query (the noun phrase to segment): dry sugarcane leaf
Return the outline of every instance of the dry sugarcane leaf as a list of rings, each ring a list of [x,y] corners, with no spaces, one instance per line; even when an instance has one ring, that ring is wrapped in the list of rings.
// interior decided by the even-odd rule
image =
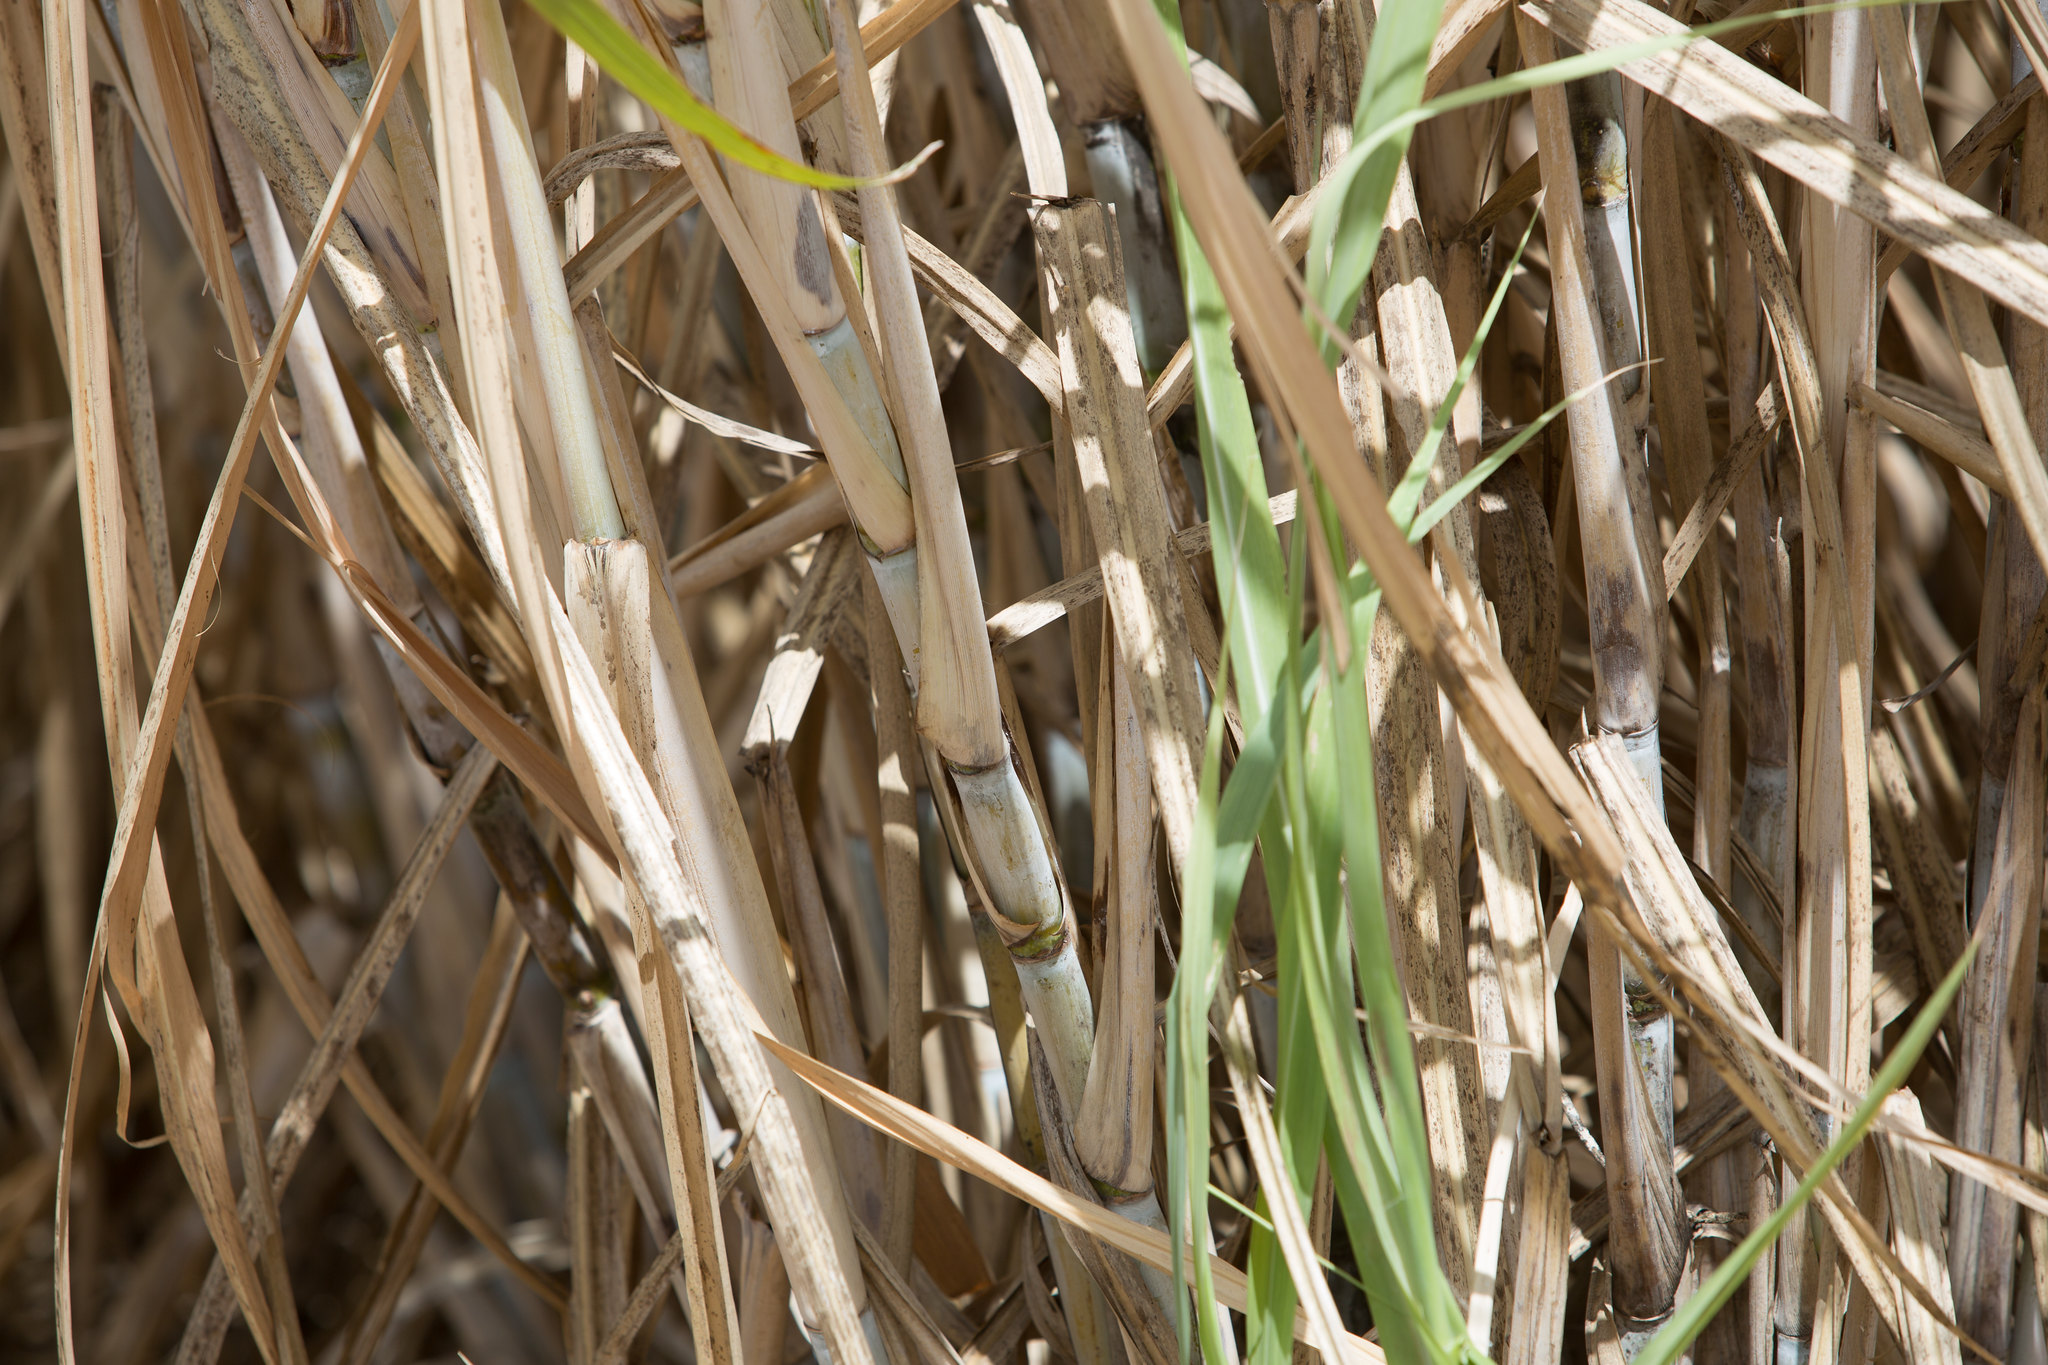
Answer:
[[[1711,1099],[1689,1107],[1676,1128],[1673,1149],[1674,1172],[1682,1176],[1706,1160],[1726,1150],[1754,1131],[1753,1121],[1733,1094],[1721,1089]],[[1608,1221],[1607,1192],[1603,1185],[1570,1204],[1568,1254],[1575,1261],[1604,1239]]]
[[[286,328],[274,333],[254,378],[199,534],[169,627],[169,646],[161,654],[132,758],[125,758],[121,808],[102,901],[102,915],[118,926],[133,912],[145,873],[144,835],[152,836],[171,751],[170,738],[183,707],[197,650],[198,634],[216,588],[224,543],[239,507],[242,486],[260,430],[283,465],[292,444],[279,427],[269,394],[280,373],[286,349]],[[356,169],[364,162],[383,104],[374,99],[352,136],[338,176],[312,232],[279,322],[288,323],[305,298],[320,251],[336,220]],[[388,99],[401,64],[388,61],[374,94]]]
[[[923,971],[924,906],[915,788],[915,738],[913,713],[897,647],[884,605],[871,577],[862,580],[870,680],[875,721],[877,810],[881,840],[878,872],[888,931],[889,1037],[889,1093],[910,1104],[919,1100],[923,1077],[921,1034]],[[885,1209],[880,1238],[888,1264],[898,1271],[907,1270],[922,1228],[930,1227],[965,1234],[964,1221],[942,1187],[933,1193],[925,1176],[930,1163],[916,1161],[901,1144],[891,1144],[885,1153]],[[980,1258],[970,1237],[958,1236],[958,1242],[973,1255],[949,1254],[938,1261],[941,1276]]]
[[[1911,785],[1896,739],[1887,729],[1878,728],[1871,735],[1871,751],[1873,828],[1884,850],[1884,861],[1915,944],[1915,956],[1924,989],[1931,989],[1961,955],[1968,935],[1963,921],[1964,889],[1960,876],[1939,845]]]
[[[1502,656],[1532,707],[1546,708],[1557,676],[1561,624],[1555,550],[1548,514],[1524,465],[1512,459],[1482,486],[1474,498],[1481,570],[1488,603],[1496,619]]]
[[[902,233],[912,268],[918,280],[997,353],[1011,362],[1059,414],[1064,408],[1059,356],[970,269],[906,227]],[[857,240],[866,241],[862,217],[857,203],[842,195],[835,200],[842,228]]]
[[[1939,267],[1932,272],[1947,325],[1999,465],[2005,470],[2008,497],[2012,500],[2038,556],[2048,556],[2048,476],[2000,336],[1982,293]],[[1917,73],[1902,19],[1894,12],[1872,17],[1878,43],[1881,69],[1893,112],[1894,134],[1903,152],[1925,171],[1939,171],[1938,154],[1915,80]],[[2014,228],[2023,239],[2034,239]]]
[[[157,749],[167,762],[169,747],[156,745],[157,731],[136,719],[133,663],[128,640],[128,578],[108,342],[111,334],[102,271],[93,148],[87,139],[89,99],[84,6],[74,3],[50,5],[45,71],[52,108],[69,111],[50,125],[50,151],[62,287],[50,310],[63,318],[93,644],[115,795],[124,807],[142,804],[148,782],[135,775]],[[70,1259],[71,1152],[90,1003],[104,963],[154,1052],[166,1129],[265,1361],[277,1362],[283,1342],[275,1334],[265,1293],[233,1212],[232,1188],[216,1105],[213,1047],[179,942],[152,818],[135,844],[130,892],[119,906],[100,908],[74,1040],[72,1070],[58,1155],[56,1224],[58,1356],[74,1361]]]
[[[487,193],[477,174],[483,163],[465,21],[459,6],[435,7],[427,15],[430,94],[467,371],[492,480],[515,592],[551,707],[579,743],[572,751],[593,789],[602,793],[616,847],[625,852],[637,888],[634,943],[643,967],[642,1005],[662,1008],[662,1019],[648,1030],[669,1056],[655,1076],[667,1088],[675,1068],[683,982],[689,983],[689,1006],[735,1105],[761,1110],[755,1128],[756,1168],[806,1312],[817,1315],[835,1355],[849,1365],[867,1365],[869,1353],[858,1329],[850,1236],[833,1237],[845,1214],[837,1202],[821,1205],[803,1154],[824,1152],[821,1133],[804,1142],[788,1102],[776,1090],[761,1056],[733,1021],[746,1008],[714,951],[701,877],[688,881],[678,859],[703,852],[718,860],[726,830],[699,832],[713,847],[702,849],[676,837],[538,560],[526,468],[506,410],[480,397],[509,389],[509,352]],[[664,1123],[672,1182],[682,1191],[698,1179],[674,1118]],[[638,541],[610,542],[605,562],[645,575],[646,551]],[[642,632],[676,624],[670,612],[651,613],[643,580],[631,620]],[[663,775],[670,780],[689,777],[688,749]],[[657,668],[689,663],[664,651],[651,663]],[[667,1112],[689,1097],[663,1093]],[[651,920],[656,911],[671,934],[660,935]],[[727,896],[714,904],[720,912],[737,908]],[[671,686],[696,680],[686,675],[669,679]]]
[[[1941,159],[1943,179],[1952,189],[1967,193],[1993,163],[1997,156],[2019,136],[2026,122],[2028,104],[2041,94],[2039,73],[2033,71],[2007,91]],[[1895,241],[1886,246],[1877,264],[1876,280],[1880,289],[1912,253],[1907,244]]]
[[[816,465],[757,501],[752,507],[709,536],[669,559],[670,590],[680,599],[704,593],[758,567],[816,535],[846,522],[846,505],[830,470]]]
[[[1876,418],[1886,421],[1929,453],[1972,475],[1998,495],[2010,497],[2010,488],[1995,450],[1982,436],[1858,382],[1850,387],[1850,401]]]
[[[2011,783],[2003,805],[1987,890],[1977,916],[1984,949],[1971,968],[1958,1004],[1956,1146],[2011,1162],[2019,1158],[2025,1079],[2033,1034],[2030,999],[2021,965],[2037,961],[2040,930],[2044,821],[2042,703],[2039,688],[2030,689],[2020,711],[2014,745]],[[2014,1265],[2011,1249],[2018,1216],[2014,1204],[1975,1180],[1955,1181],[1950,1204],[1950,1269],[1962,1321],[1999,1344],[2003,1319],[1991,1317],[1993,1310],[2010,1302]]]
[[[349,101],[295,27],[283,20],[276,5],[251,3],[217,13],[236,17],[207,55],[215,69],[234,65],[247,85],[261,85],[277,93],[314,161],[303,168],[309,188],[337,175],[350,158],[346,150],[357,116]],[[371,251],[401,306],[422,326],[433,325],[435,318],[394,168],[381,155],[366,158],[356,177],[359,183],[344,214]]]
[[[1612,737],[1597,737],[1575,747],[1573,756],[1631,848],[1630,885],[1641,893],[1623,907],[1628,922],[1597,905],[1594,911],[1627,933],[1632,952],[1648,949],[1662,970],[1679,980],[1694,1013],[1697,1037],[1710,1044],[1710,1061],[1795,1168],[1807,1169],[1822,1149],[1810,1109],[1794,1097],[1787,1078],[1795,1073],[1831,1087],[1837,1084],[1827,1072],[1786,1047],[1771,1029],[1717,922],[1703,903],[1666,828],[1649,817],[1647,799],[1624,757],[1607,751]],[[1847,1192],[1837,1171],[1820,1186],[1819,1209],[1888,1330],[1899,1336],[1898,1294],[1901,1290],[1933,1313],[1941,1312],[1927,1288],[1905,1271]],[[1638,961],[1639,970],[1653,970],[1647,958]],[[1646,976],[1653,994],[1663,989]],[[1963,1337],[1979,1355],[1986,1353]]]
[[[222,759],[202,708],[194,708],[194,744],[209,841],[242,912],[302,1024],[317,1038],[324,1033],[333,1007],[243,832],[228,786]],[[563,1303],[553,1282],[532,1271],[444,1174],[376,1084],[361,1058],[351,1056],[344,1064],[343,1079],[352,1096],[411,1171],[449,1212],[501,1261],[544,1297]]]

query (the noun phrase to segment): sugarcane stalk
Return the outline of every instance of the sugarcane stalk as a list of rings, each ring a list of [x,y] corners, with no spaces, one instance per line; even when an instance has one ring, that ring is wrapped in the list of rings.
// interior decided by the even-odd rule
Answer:
[[[1093,1007],[1074,947],[1066,895],[1041,810],[1027,788],[1001,713],[948,438],[892,191],[877,186],[860,191],[869,269],[879,305],[879,345],[897,380],[903,471],[912,493],[917,545],[924,555],[914,579],[877,571],[876,579],[909,666],[920,728],[944,772],[937,787],[954,792],[969,868],[983,889],[992,919],[1003,932],[1064,1099],[1075,1105],[1083,1092],[1094,1033]],[[874,176],[884,168],[882,133],[854,18],[843,3],[828,5],[852,170]],[[889,410],[876,398],[869,409],[885,421]],[[713,25],[713,68],[722,62]],[[802,287],[801,273],[791,269],[784,279]],[[904,599],[915,585],[915,611]]]
[[[1628,216],[1627,160],[1618,96],[1597,78],[1563,91],[1548,88],[1534,94],[1553,270],[1553,298],[1563,388],[1587,393],[1568,413],[1580,532],[1584,550],[1595,686],[1592,726],[1619,737],[1657,812],[1663,812],[1663,787],[1657,725],[1662,653],[1654,584],[1660,570],[1638,537],[1629,464],[1642,464],[1640,437],[1624,405],[1626,379],[1603,385],[1602,376],[1640,357]],[[1672,1022],[1641,981],[1631,979],[1612,941],[1596,936],[1589,950],[1602,1121],[1616,1125],[1607,1141],[1607,1185],[1616,1217],[1613,1234],[1614,1304],[1629,1355],[1672,1310],[1686,1255],[1684,1211],[1672,1173]],[[1532,63],[1551,59],[1555,47],[1548,33],[1523,20],[1521,38]]]
[[[916,744],[900,652],[873,579],[863,584],[870,684],[876,733],[878,812],[882,825],[876,864],[888,923],[889,1055],[888,1089],[893,1096],[912,1104],[923,1102],[922,1006],[924,919],[914,768]],[[890,1143],[886,1151],[884,1219],[879,1239],[886,1255],[900,1272],[909,1272],[915,1209],[916,1154],[904,1144]]]
[[[334,224],[325,252],[330,276],[357,329],[446,484],[501,597],[517,619],[518,605],[497,520],[489,514],[490,494],[481,451],[456,402],[447,371],[413,319],[383,282],[382,270],[346,214]],[[297,220],[310,222],[318,213],[328,183],[324,170],[278,93],[250,24],[233,0],[198,0],[197,9],[211,44],[212,92],[219,108],[240,131],[269,181]]]
[[[1755,850],[1779,906],[1796,904],[1793,862],[1796,770],[1792,762],[1793,693],[1790,562],[1774,501],[1775,455],[1767,449],[1758,469],[1740,481],[1733,495],[1740,637],[1745,674],[1745,780],[1735,816],[1735,834]],[[1750,412],[1766,379],[1763,318],[1753,266],[1736,221],[1732,196],[1717,199],[1719,234],[1723,243],[1723,372],[1730,413]],[[1792,917],[1777,926],[1762,894],[1743,876],[1728,887],[1736,911],[1760,943],[1777,941],[1781,980],[1775,992],[1780,1002],[1793,1000],[1797,961]],[[1774,1350],[1772,1307],[1775,1266],[1768,1252],[1753,1266],[1744,1310],[1748,1317],[1744,1356],[1749,1365],[1770,1365]],[[1768,1216],[1775,1193],[1769,1161],[1760,1153],[1739,1153],[1726,1159],[1740,1162],[1748,1187],[1745,1204],[1753,1219]],[[1771,984],[1760,976],[1752,977],[1767,1004],[1772,998]],[[1781,1027],[1790,1034],[1790,1017],[1780,1005]]]

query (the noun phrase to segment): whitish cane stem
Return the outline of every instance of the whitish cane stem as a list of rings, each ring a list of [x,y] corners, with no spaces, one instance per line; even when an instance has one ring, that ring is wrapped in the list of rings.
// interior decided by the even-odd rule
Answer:
[[[1565,93],[1548,89],[1533,96],[1546,186],[1544,206],[1551,244],[1560,364],[1565,388],[1588,394],[1568,414],[1583,549],[1596,691],[1592,719],[1595,728],[1619,736],[1660,817],[1663,792],[1657,731],[1661,641],[1651,575],[1657,572],[1637,534],[1628,461],[1643,459],[1619,383],[1600,383],[1617,364],[1610,345],[1636,357],[1633,269],[1625,269],[1628,225],[1625,145],[1621,139],[1618,98],[1608,101],[1595,89]],[[1614,1307],[1628,1324],[1653,1324],[1671,1312],[1685,1258],[1679,1225],[1684,1220],[1671,1167],[1671,1020],[1625,968],[1617,947],[1596,940],[1592,961],[1596,1052],[1603,1094],[1614,1098],[1609,1114],[1622,1126],[1609,1138],[1608,1189],[1615,1212]],[[1532,62],[1550,59],[1555,46],[1547,33],[1524,23],[1521,35]]]

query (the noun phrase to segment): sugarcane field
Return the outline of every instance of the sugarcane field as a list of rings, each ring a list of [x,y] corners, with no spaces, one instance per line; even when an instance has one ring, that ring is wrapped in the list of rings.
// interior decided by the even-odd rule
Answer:
[[[2048,1365],[2048,98],[2047,0],[0,0],[0,884],[0,1365]]]

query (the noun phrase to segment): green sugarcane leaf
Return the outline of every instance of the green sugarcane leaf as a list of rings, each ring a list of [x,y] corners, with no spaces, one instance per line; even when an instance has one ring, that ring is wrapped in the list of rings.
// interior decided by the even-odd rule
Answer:
[[[649,106],[697,136],[734,163],[775,178],[827,190],[852,190],[895,181],[916,170],[924,155],[877,181],[825,172],[780,155],[700,100],[662,61],[644,47],[595,0],[527,0],[558,31],[594,59],[601,69]]]

